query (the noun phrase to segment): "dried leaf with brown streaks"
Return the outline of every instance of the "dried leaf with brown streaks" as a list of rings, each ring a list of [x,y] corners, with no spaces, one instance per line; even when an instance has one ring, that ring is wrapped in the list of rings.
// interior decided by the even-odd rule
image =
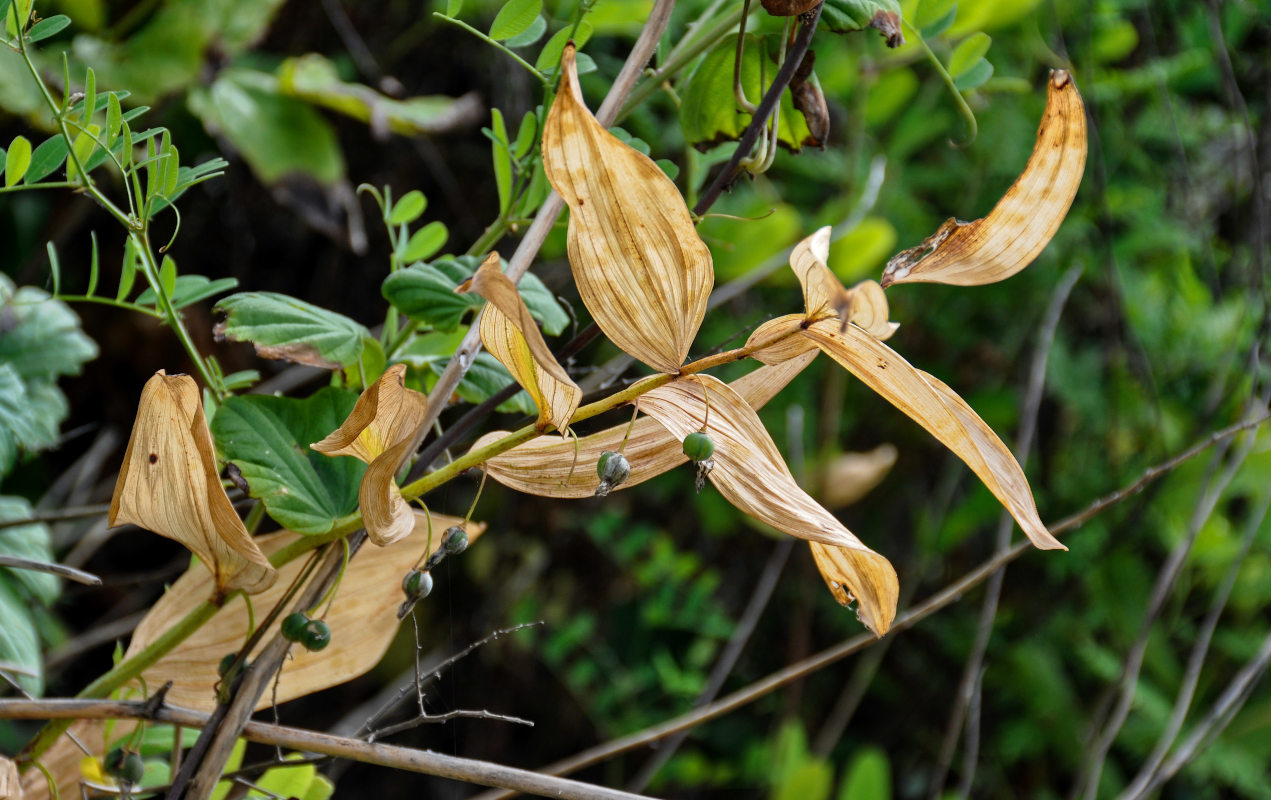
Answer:
[[[966,286],[987,284],[1003,280],[1027,267],[1049,243],[1069,210],[1083,176],[1087,145],[1085,109],[1079,91],[1068,72],[1054,69],[1049,79],[1047,106],[1037,134],[1034,150],[1022,174],[988,215],[968,224],[949,219],[924,243],[896,255],[888,262],[882,277],[882,287],[904,282],[934,282]]]
[[[755,411],[728,385],[708,375],[698,375],[653,389],[642,396],[641,409],[657,420],[679,440],[701,428],[709,397],[709,419],[707,431],[715,443],[714,466],[708,477],[726,499],[745,513],[788,534],[827,546],[833,557],[823,552],[817,563],[836,598],[842,603],[859,600],[858,618],[878,636],[887,632],[895,615],[898,593],[897,575],[887,559],[870,549],[799,487]]]
[[[803,289],[806,320],[815,320],[833,316],[860,326],[881,340],[889,338],[899,327],[899,323],[889,322],[889,306],[881,286],[871,280],[863,281],[849,290],[845,288],[827,265],[832,229],[826,225],[797,244],[791,253],[790,264]],[[750,341],[760,341],[757,331]],[[775,326],[769,333],[775,333]]]
[[[582,300],[598,326],[617,347],[659,371],[673,374],[679,371],[704,316],[713,281],[711,253],[699,237],[685,203],[674,184],[652,160],[620,141],[601,126],[584,104],[576,74],[574,46],[568,45],[563,52],[560,88],[545,124],[542,148],[545,175],[570,208],[567,237],[569,259]]]
[[[278,685],[278,702],[283,702],[334,686],[366,673],[380,661],[399,629],[396,610],[402,599],[401,578],[428,556],[428,514],[417,511],[410,516],[414,535],[384,547],[363,548],[348,564],[332,609],[325,619],[332,631],[332,646],[315,653],[296,646],[284,662]],[[218,664],[224,655],[242,648],[248,622],[247,609],[241,598],[234,599],[182,643],[142,673],[151,688],[173,680],[166,700],[176,705],[209,711],[214,707]],[[206,577],[196,570],[189,570],[160,598],[137,627],[125,658],[139,652],[195,607],[206,595]],[[257,612],[278,603],[307,560],[300,557],[279,568],[280,578],[275,587],[254,600]],[[432,552],[441,548],[442,534],[449,526],[462,524],[462,519],[436,514],[432,518]],[[262,547],[268,554],[304,537],[285,531],[261,537]],[[467,523],[469,541],[475,541],[485,530],[484,524]],[[254,657],[278,629],[281,617],[250,657]],[[270,706],[272,691],[264,694],[256,709]]]
[[[368,535],[375,544],[384,546],[409,535],[414,527],[410,506],[402,496],[396,481],[396,474],[415,447],[414,438],[427,412],[426,395],[404,387],[405,364],[398,364],[391,367],[359,397],[352,411],[339,428],[321,441],[311,445],[312,449],[329,456],[348,455],[369,463],[359,488],[359,503]]]
[[[829,355],[904,413],[913,419],[962,459],[1010,512],[1036,547],[1043,549],[1066,549],[1046,528],[1040,519],[1026,477],[1012,454],[982,419],[951,389],[934,377],[915,368],[891,348],[853,325],[842,330],[834,320],[824,320],[811,325],[803,334],[815,342]]]
[[[109,507],[110,527],[130,523],[175,540],[192,550],[215,577],[215,591],[218,596],[236,590],[257,593],[269,587],[277,576],[236,513],[219,479],[214,451],[197,384],[188,375],[168,375],[161,369],[144,386],[132,432]]]
[[[487,461],[485,465],[489,477],[510,488],[529,494],[562,498],[588,498],[594,496],[599,480],[595,467],[601,453],[606,450],[618,451],[629,427],[624,423],[578,439],[555,436],[539,437]],[[679,442],[652,418],[640,417],[631,427],[624,453],[631,466],[631,474],[616,490],[627,489],[687,462]],[[801,358],[770,367],[762,367],[730,384],[753,408],[761,408],[813,360],[818,352],[813,348]],[[508,435],[506,431],[495,431],[482,436],[471,449],[479,449]]]
[[[492,253],[469,280],[457,287],[457,293],[475,292],[489,302],[481,314],[480,335],[484,347],[502,363],[529,394],[539,410],[537,429],[544,430],[550,426],[564,431],[582,399],[582,392],[553,356],[516,287],[501,270],[499,254]]]
[[[746,342],[745,348],[757,348],[749,355],[767,365],[776,365],[818,349],[815,344],[800,334],[808,319],[802,314],[792,314],[777,317],[764,323],[754,330]]]

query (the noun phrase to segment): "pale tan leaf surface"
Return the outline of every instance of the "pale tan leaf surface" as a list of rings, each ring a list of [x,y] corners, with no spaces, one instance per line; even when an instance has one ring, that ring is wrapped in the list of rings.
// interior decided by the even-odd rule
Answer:
[[[806,318],[814,320],[829,316],[846,317],[851,307],[851,299],[847,291],[827,265],[832,229],[826,225],[794,246],[790,259],[790,266],[798,278],[803,290]]]
[[[414,531],[410,538],[382,547],[361,549],[349,563],[330,613],[325,619],[332,632],[331,646],[314,653],[296,645],[284,663],[278,688],[279,703],[331,687],[366,673],[379,662],[398,630],[396,610],[404,598],[400,583],[405,574],[428,556],[428,518],[424,512],[412,512]],[[214,688],[221,657],[243,646],[247,628],[246,605],[237,596],[196,632],[142,674],[150,687],[157,687],[169,680],[175,682],[167,697],[172,704],[208,711],[215,706]],[[206,598],[206,575],[189,569],[149,611],[134,633],[126,658],[140,651]],[[254,599],[257,618],[280,599],[301,570],[306,559],[298,558],[279,569],[280,579],[274,587]],[[431,550],[439,550],[445,529],[463,522],[459,518],[433,514]],[[303,537],[286,531],[261,537],[263,550],[270,553]],[[469,541],[475,541],[485,530],[484,524],[468,523]],[[281,617],[251,656],[255,656],[280,625]],[[269,707],[273,687],[259,702],[257,709]]]
[[[700,375],[653,389],[642,397],[641,409],[659,422],[679,440],[701,428],[708,393],[710,410],[707,431],[715,443],[714,466],[708,477],[726,499],[750,516],[791,535],[828,546],[835,553],[817,559],[825,580],[840,603],[859,600],[858,618],[878,636],[887,632],[895,615],[898,593],[897,575],[887,559],[870,549],[799,487],[755,411],[745,400],[727,385],[710,376]]]
[[[218,595],[239,589],[251,593],[261,592],[273,583],[277,575],[235,512],[220,481],[216,459],[197,384],[187,375],[168,376],[162,369],[146,383],[109,509],[109,525],[114,526],[130,523],[175,540],[190,548],[215,576],[215,591]]]
[[[410,534],[414,527],[410,506],[404,499],[396,482],[396,475],[414,448],[414,438],[427,413],[427,396],[404,386],[405,364],[395,364],[360,396],[352,411],[339,428],[321,441],[310,445],[314,450],[330,456],[348,455],[369,463],[359,487],[359,502],[363,516],[363,523],[372,542],[381,546],[397,541]]]
[[[714,278],[710,251],[699,237],[685,203],[674,184],[652,160],[620,141],[597,122],[583,101],[576,72],[574,46],[568,45],[563,52],[560,89],[545,122],[542,150],[545,175],[570,208],[567,239],[569,259],[582,300],[598,326],[616,346],[660,372],[678,373],[702,321]]]
[[[101,720],[75,720],[67,731],[57,738],[39,760],[52,776],[61,798],[80,798],[79,785],[85,778],[80,764],[87,758],[76,740],[98,759],[103,758],[106,752],[105,737],[105,722]],[[22,800],[48,800],[52,797],[46,778],[40,770],[31,767],[21,776]],[[133,722],[117,720],[111,736],[116,737],[133,728]],[[88,778],[98,782],[102,776],[91,774]],[[0,798],[7,798],[4,793],[0,791]]]
[[[757,347],[751,356],[765,364],[776,365],[818,350],[817,345],[800,334],[807,319],[804,314],[791,314],[777,317],[764,323],[754,330],[746,343],[746,348]]]
[[[1046,528],[1039,518],[1027,479],[1011,452],[981,418],[951,389],[934,377],[915,368],[891,348],[853,325],[842,330],[834,319],[813,323],[803,334],[815,342],[829,355],[904,413],[916,421],[963,460],[1009,511],[1035,546],[1044,549],[1066,549]]]
[[[488,302],[482,313],[479,330],[483,346],[506,367],[517,381],[530,395],[539,410],[538,429],[543,430],[550,426],[564,431],[582,399],[582,391],[554,358],[515,285],[500,269],[499,254],[492,253],[471,278],[456,288],[458,292],[476,292]]]
[[[848,452],[837,455],[824,464],[817,473],[820,490],[817,496],[829,509],[840,509],[859,501],[882,482],[896,462],[898,452],[893,444],[883,444],[867,452]]]
[[[889,320],[889,307],[885,293],[880,284],[872,280],[866,280],[858,284],[848,291],[850,313],[848,318],[849,322],[858,326],[882,341],[888,340],[898,329],[900,324]]]
[[[1022,174],[988,215],[969,224],[950,219],[922,244],[894,256],[887,264],[882,277],[882,286],[905,282],[934,282],[958,285],[979,285],[1004,280],[1025,268],[1038,256],[1054,235],[1069,210],[1083,176],[1087,146],[1085,108],[1075,83],[1066,71],[1054,70],[1049,77],[1047,106],[1037,134],[1034,150]]]
[[[543,436],[521,445],[486,462],[485,466],[491,478],[508,487],[525,493],[558,498],[584,498],[593,496],[599,483],[596,467],[600,454],[606,450],[617,451],[627,431],[627,423],[621,424],[577,439],[577,456],[575,461],[575,439],[558,436]],[[631,466],[630,476],[616,490],[627,489],[687,462],[680,442],[653,419],[641,416],[633,425],[624,453]],[[762,367],[734,381],[731,385],[753,408],[761,408],[813,360],[818,352],[815,347],[800,359],[788,361],[778,366]],[[479,449],[508,435],[506,431],[495,431],[482,436],[471,449]]]
[[[4,756],[0,756],[0,800],[23,800],[24,796],[20,776],[15,763]]]

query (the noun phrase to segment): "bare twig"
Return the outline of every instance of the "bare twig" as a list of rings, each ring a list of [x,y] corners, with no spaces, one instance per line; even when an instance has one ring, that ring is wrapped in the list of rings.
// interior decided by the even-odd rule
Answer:
[[[14,556],[0,555],[0,568],[8,568],[42,572],[59,576],[83,584],[93,586],[101,585],[102,581],[100,577],[78,569],[54,563],[33,560]]]
[[[241,735],[248,740],[304,752],[319,754],[487,786],[500,787],[542,796],[590,800],[634,800],[643,796],[567,779],[563,779],[483,761],[345,737],[285,726],[249,721],[242,728]],[[0,718],[21,719],[144,719],[198,728],[206,727],[212,720],[209,714],[167,705],[150,708],[144,702],[76,699],[36,700],[0,699]]]
[[[80,506],[68,507],[52,511],[40,511],[23,518],[5,519],[0,521],[0,529],[32,524],[56,522],[92,517],[106,514],[109,509],[109,504],[94,504]]]
[[[530,727],[534,727],[533,721],[522,718],[484,710],[455,709],[451,711],[438,714],[426,714],[418,715],[412,718],[374,731],[365,738],[369,742],[374,742],[388,736],[426,724],[439,724],[455,719],[464,718],[506,722]]]
[[[946,727],[935,774],[929,794],[932,799],[941,797],[949,767],[952,761],[972,699],[978,697],[984,669],[984,661],[997,613],[1005,572],[1002,568],[989,579],[973,644],[967,659]],[[1021,422],[1015,449],[1015,459],[1022,464],[1026,462],[1031,452],[1045,384],[1047,363],[1064,306],[1083,269],[1078,266],[1069,269],[1056,287],[1043,319],[1029,373],[1022,407]],[[970,755],[978,750],[978,742],[971,741],[969,729],[958,797],[968,797],[975,770],[975,759]],[[1001,553],[1009,549],[1014,523],[1012,516],[1004,510],[1000,514],[995,539],[995,551]]]
[[[791,683],[865,649],[879,641],[872,633],[862,633],[775,672],[710,704],[641,730],[598,745],[542,768],[540,772],[552,775],[567,774],[725,715]],[[1048,529],[1056,536],[1080,526],[1098,514],[1135,495],[1147,485],[1214,445],[1267,422],[1271,415],[1264,414],[1217,431],[1171,458],[1145,471],[1141,476],[1124,487],[1093,502],[1084,509],[1061,520]],[[914,626],[926,618],[956,602],[1000,568],[1033,549],[1029,541],[1021,541],[1008,551],[992,557],[897,617],[889,633],[893,636]],[[492,800],[513,796],[507,793],[486,792],[475,800]]]

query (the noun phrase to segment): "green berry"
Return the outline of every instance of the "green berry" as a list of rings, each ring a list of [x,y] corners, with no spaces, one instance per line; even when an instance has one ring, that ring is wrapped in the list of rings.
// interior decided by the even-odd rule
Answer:
[[[138,784],[144,779],[144,762],[140,755],[134,752],[126,751],[120,748],[114,748],[105,758],[104,766],[107,773],[118,780],[131,784]]]
[[[219,676],[223,678],[226,676],[237,657],[237,653],[232,652],[224,655],[219,664],[217,671]]]
[[[402,588],[405,594],[410,600],[416,601],[429,595],[433,587],[433,579],[430,573],[418,570],[411,570],[403,580]]]
[[[459,526],[453,526],[448,528],[443,539],[443,546],[447,554],[452,555],[457,555],[463,552],[467,549],[469,543],[467,535],[464,529]]]
[[[309,619],[303,612],[295,612],[285,617],[281,625],[281,631],[284,638],[289,641],[298,642]]]
[[[715,444],[708,434],[699,431],[689,434],[683,441],[683,453],[694,462],[702,462],[710,459],[715,450]]]
[[[329,626],[321,620],[310,620],[304,627],[298,642],[307,650],[316,652],[325,649],[331,641],[331,632]]]
[[[627,459],[620,453],[612,451],[603,451],[597,462],[597,473],[600,479],[600,483],[596,490],[596,496],[604,497],[615,487],[623,483],[630,476],[630,465]]]

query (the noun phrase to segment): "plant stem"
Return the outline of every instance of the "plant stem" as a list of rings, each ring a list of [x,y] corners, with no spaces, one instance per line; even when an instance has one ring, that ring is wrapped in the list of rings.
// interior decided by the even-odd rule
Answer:
[[[974,114],[952,77],[938,57],[931,49],[920,32],[906,20],[902,20],[903,24],[914,37],[924,51],[928,60],[939,75],[956,102],[959,111],[967,123],[970,130],[969,136],[965,141],[952,143],[957,147],[965,147],[972,143],[978,134],[978,124]]]
[[[484,33],[463,21],[439,12],[434,12],[433,16],[447,22],[455,25],[467,31],[483,41],[499,50],[523,67],[533,75],[539,83],[547,85],[547,79],[543,74],[503,44],[491,38]]]

